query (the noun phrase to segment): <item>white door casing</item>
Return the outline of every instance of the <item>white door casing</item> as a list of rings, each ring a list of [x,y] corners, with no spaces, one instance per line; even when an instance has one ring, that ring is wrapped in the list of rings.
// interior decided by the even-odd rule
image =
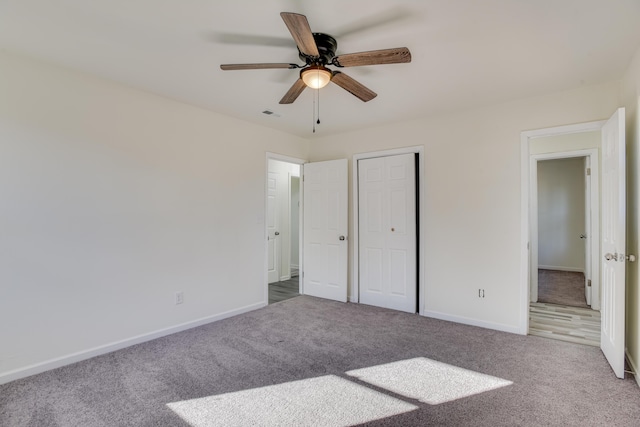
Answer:
[[[277,235],[279,222],[278,213],[279,209],[278,202],[278,173],[268,172],[267,183],[267,212],[266,216],[267,234],[267,241],[268,259],[267,264],[268,284],[280,281],[280,240]]]
[[[592,300],[591,285],[592,273],[591,263],[592,257],[592,245],[591,241],[593,237],[591,233],[591,205],[590,201],[591,189],[591,156],[584,157],[585,200],[585,230],[583,235],[585,260],[585,298],[588,306],[592,306]]]
[[[348,192],[347,159],[340,159],[331,161],[308,163],[303,165],[303,272],[302,277],[304,294],[324,298],[347,302],[347,266],[348,246],[347,242],[348,220]]]
[[[359,301],[362,303],[415,313],[417,292],[416,190],[415,154],[404,154],[391,156],[358,160],[359,262]]]
[[[624,108],[619,108],[602,128],[602,234],[601,261],[602,271],[601,320],[601,348],[617,377],[624,378],[625,336],[625,247],[626,243],[625,192],[625,113]]]
[[[537,196],[535,187],[536,181],[536,167],[532,157],[537,155],[532,153],[532,144],[539,138],[554,137],[562,135],[597,132],[601,133],[605,121],[594,121],[521,132],[521,236],[520,257],[521,261],[520,276],[520,319],[519,326],[516,330],[519,334],[527,335],[529,331],[529,310],[532,288],[537,285],[537,281],[533,282],[533,266],[537,266],[537,230],[533,227],[537,227]],[[601,208],[598,163],[598,152],[592,148],[587,148],[583,155],[591,155],[592,178],[591,195],[591,229],[592,259],[591,263],[592,283],[592,308],[599,311],[600,291],[600,272],[601,257],[600,244],[600,212]],[[566,152],[550,153],[544,155],[550,158],[566,157]],[[594,150],[595,154],[589,154],[588,150]],[[601,146],[600,140],[597,147]]]

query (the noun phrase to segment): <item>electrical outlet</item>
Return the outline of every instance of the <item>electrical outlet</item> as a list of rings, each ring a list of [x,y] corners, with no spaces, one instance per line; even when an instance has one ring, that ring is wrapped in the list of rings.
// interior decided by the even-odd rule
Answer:
[[[184,296],[182,291],[175,293],[175,303],[176,305],[181,304],[184,302]]]

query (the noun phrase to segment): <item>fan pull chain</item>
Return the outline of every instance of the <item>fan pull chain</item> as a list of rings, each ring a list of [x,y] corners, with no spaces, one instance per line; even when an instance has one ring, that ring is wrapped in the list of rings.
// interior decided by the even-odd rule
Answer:
[[[320,89],[318,89],[317,92],[317,124],[320,124],[320,118],[319,120],[320,110]]]
[[[316,124],[320,124],[321,123],[319,118],[320,106],[320,91],[321,90],[317,89],[314,93],[313,106],[313,133],[317,132],[316,131]],[[317,103],[317,107],[316,109],[316,105]]]
[[[313,95],[313,112],[312,123],[313,133],[317,132],[316,131],[315,125],[316,111],[316,101],[317,91],[315,91]]]

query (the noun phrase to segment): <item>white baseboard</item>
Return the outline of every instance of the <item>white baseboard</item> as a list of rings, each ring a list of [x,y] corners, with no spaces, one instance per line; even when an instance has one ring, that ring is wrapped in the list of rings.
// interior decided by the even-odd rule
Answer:
[[[265,307],[268,303],[262,302],[250,305],[215,315],[206,317],[149,333],[132,337],[127,339],[96,347],[39,363],[0,374],[0,385],[16,380],[37,374],[71,364],[118,350],[134,345],[149,341],[179,332],[227,318]]]
[[[522,335],[524,335],[520,327],[498,323],[485,321],[459,316],[451,315],[430,310],[425,310],[423,316],[428,317],[435,318],[440,320],[444,320],[467,325],[474,326]]]
[[[640,387],[640,373],[638,370],[638,366],[630,355],[628,351],[628,349],[625,349],[626,358],[629,365],[632,371],[635,372],[634,377],[639,387]]]
[[[584,269],[572,267],[558,266],[538,265],[538,269],[552,270],[559,271],[577,272],[584,273]]]

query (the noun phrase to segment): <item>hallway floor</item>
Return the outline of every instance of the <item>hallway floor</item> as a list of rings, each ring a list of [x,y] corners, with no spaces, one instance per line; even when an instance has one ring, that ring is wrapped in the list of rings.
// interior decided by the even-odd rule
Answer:
[[[600,347],[600,337],[601,319],[600,312],[587,308],[573,307],[537,302],[539,303],[530,303],[530,313],[529,334],[544,337],[565,341]]]
[[[277,282],[269,284],[269,304],[271,304],[289,299],[300,295],[299,292],[299,277],[295,276],[288,280],[284,281]]]

